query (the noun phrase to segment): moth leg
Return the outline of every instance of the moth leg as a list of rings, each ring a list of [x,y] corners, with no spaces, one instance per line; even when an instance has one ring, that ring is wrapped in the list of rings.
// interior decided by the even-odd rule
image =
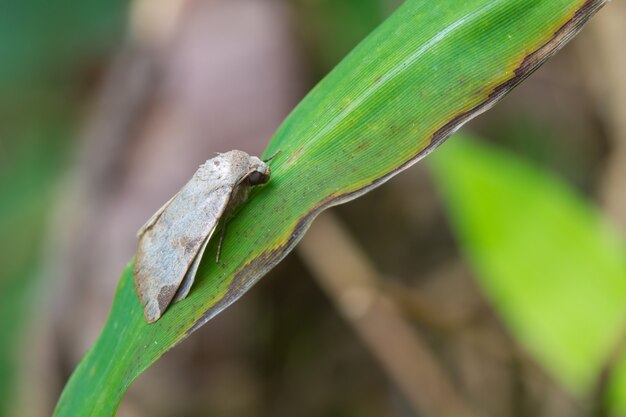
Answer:
[[[225,236],[228,222],[229,221],[225,220],[222,227],[218,244],[217,252],[216,257],[216,263],[220,263],[219,262],[221,256],[222,246]]]

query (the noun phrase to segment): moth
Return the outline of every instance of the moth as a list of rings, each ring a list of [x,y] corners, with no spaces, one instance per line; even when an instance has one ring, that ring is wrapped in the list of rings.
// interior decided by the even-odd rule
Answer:
[[[151,323],[159,319],[170,304],[186,298],[194,281],[202,256],[219,222],[223,220],[222,233],[223,239],[227,218],[231,212],[246,200],[252,187],[257,185],[266,184],[270,178],[269,160],[263,161],[242,151],[233,150],[210,159],[200,166],[191,179],[179,192],[154,214],[138,232],[139,243],[134,269],[135,284],[139,299],[143,307],[146,320]],[[218,260],[221,247],[221,239],[218,251]]]

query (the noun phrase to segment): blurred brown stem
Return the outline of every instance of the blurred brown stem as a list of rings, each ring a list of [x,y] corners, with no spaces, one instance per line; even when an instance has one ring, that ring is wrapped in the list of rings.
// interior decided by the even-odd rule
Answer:
[[[365,345],[380,363],[389,377],[406,397],[413,408],[425,416],[440,417],[468,417],[476,415],[464,401],[432,354],[413,328],[400,314],[391,300],[378,287],[379,275],[335,217],[327,212],[320,215],[298,247],[298,252],[321,286],[337,306],[342,315],[353,327]]]

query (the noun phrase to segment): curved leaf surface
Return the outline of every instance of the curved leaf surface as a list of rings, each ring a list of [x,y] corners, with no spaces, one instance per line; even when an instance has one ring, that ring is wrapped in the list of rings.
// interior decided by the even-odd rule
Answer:
[[[132,268],[128,267],[122,277],[109,318],[97,342],[78,367],[68,383],[56,409],[56,416],[111,416],[129,384],[145,369],[166,351],[236,300],[293,248],[317,213],[330,206],[352,199],[377,186],[423,157],[466,121],[487,109],[531,73],[574,35],[607,0],[443,0],[439,1],[409,0],[354,50],[310,93],[281,126],[266,151],[267,156],[282,148],[282,152],[272,163],[273,180],[264,188],[255,191],[248,202],[231,222],[219,265],[214,264],[216,241],[209,245],[193,289],[186,300],[175,305],[156,323],[149,325],[145,322],[133,285]]]

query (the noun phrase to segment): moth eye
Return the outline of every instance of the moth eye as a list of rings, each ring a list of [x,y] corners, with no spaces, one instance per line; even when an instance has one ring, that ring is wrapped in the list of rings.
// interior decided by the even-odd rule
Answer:
[[[248,184],[252,185],[253,186],[267,183],[269,180],[269,175],[262,173],[258,171],[255,171],[248,175],[247,180]]]

